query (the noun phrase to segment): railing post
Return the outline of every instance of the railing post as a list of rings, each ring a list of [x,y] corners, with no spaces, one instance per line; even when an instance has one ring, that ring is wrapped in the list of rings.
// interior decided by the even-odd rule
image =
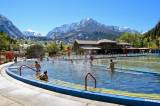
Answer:
[[[87,76],[86,74],[85,81],[85,90],[87,90]]]
[[[22,67],[24,66],[28,68],[34,70],[32,71],[36,71],[36,70],[26,65],[22,65],[21,67],[20,65],[19,71],[20,77],[22,74]]]
[[[96,81],[95,77],[92,77],[94,76],[90,73],[86,73],[88,74],[85,76],[85,90],[87,90],[87,86],[88,76],[90,75],[92,79],[93,79],[95,83],[94,87],[96,88]]]
[[[22,73],[21,71],[22,65],[20,68],[20,77]]]

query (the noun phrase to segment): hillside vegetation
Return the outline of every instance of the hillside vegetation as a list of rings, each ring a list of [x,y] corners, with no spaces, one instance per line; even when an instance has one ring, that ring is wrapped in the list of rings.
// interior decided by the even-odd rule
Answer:
[[[147,32],[143,34],[131,33],[127,33],[127,32],[122,34],[121,36],[117,38],[117,41],[120,42],[125,42],[129,43],[134,47],[146,47],[154,49],[156,49],[160,48],[160,20],[157,25],[153,28]]]
[[[147,41],[151,47],[160,48],[160,20],[155,27],[150,30],[146,33],[144,34],[144,38],[148,39],[147,40]]]

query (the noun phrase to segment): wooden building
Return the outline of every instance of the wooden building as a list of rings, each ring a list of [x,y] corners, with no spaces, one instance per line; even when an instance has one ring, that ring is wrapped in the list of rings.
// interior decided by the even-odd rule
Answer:
[[[98,41],[93,41],[79,40],[75,40],[74,44],[73,45],[73,49],[76,54],[97,54],[99,50],[100,50],[102,49],[98,47],[97,42]]]
[[[106,39],[102,39],[102,40],[95,41],[81,40],[75,40],[74,44],[73,45],[73,51],[77,54],[120,54],[124,53],[122,54],[133,53],[138,53],[142,51],[147,52],[145,51],[149,51],[149,49],[147,48],[134,48],[128,43],[118,43],[118,42]]]

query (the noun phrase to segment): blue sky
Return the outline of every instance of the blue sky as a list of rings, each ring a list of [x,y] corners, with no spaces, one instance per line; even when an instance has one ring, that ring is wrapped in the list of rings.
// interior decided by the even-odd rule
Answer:
[[[142,32],[146,31],[155,26],[155,25],[160,19],[160,0],[0,0],[0,13],[8,18],[22,31],[29,29],[31,29],[35,31],[37,31],[45,35],[46,34],[55,27],[59,26],[63,24],[68,24],[73,22],[77,22],[85,18],[92,18],[96,20],[101,23],[108,25],[115,25],[123,27],[127,27],[135,29]]]

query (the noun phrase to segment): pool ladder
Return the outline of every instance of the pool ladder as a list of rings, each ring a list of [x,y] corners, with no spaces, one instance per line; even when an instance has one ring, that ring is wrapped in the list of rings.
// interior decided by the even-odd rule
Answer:
[[[22,65],[21,67],[20,65],[19,71],[20,77],[22,74],[22,67],[26,67],[34,71],[36,71],[36,70],[26,65]]]
[[[86,73],[88,74],[85,76],[85,90],[87,90],[87,86],[88,82],[87,84],[88,80],[88,76],[90,76],[90,79],[91,77],[94,81],[94,86],[96,89],[96,82],[97,82],[95,77],[90,73]]]

